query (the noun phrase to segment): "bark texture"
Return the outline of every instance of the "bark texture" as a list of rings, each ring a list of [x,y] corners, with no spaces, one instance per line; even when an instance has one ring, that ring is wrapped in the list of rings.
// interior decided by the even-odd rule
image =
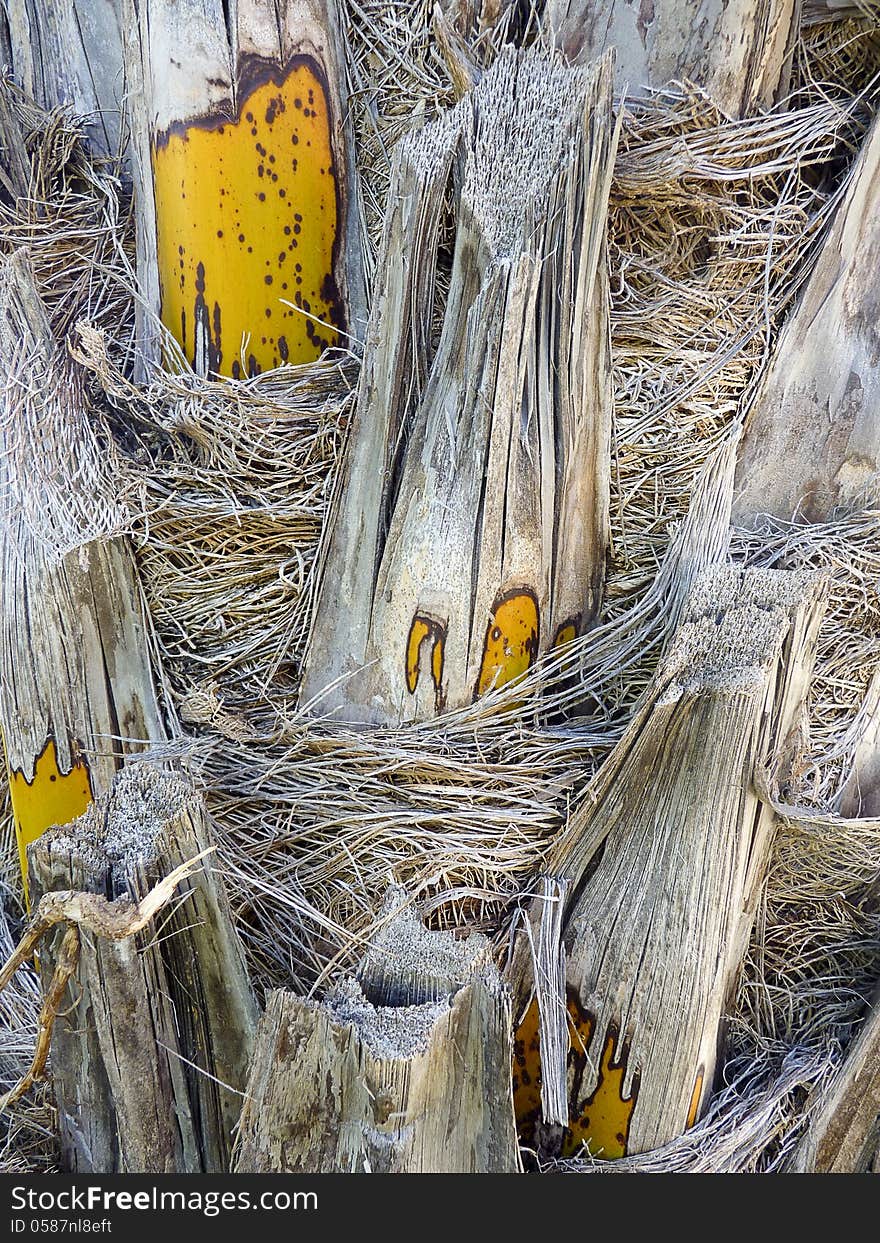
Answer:
[[[798,1173],[863,1173],[872,1168],[877,1172],[876,1160],[880,1149],[880,1009],[875,998],[862,1027],[848,1051],[835,1079],[817,1111],[812,1114],[808,1128],[789,1168]]]
[[[127,74],[136,88],[131,107],[138,205],[138,273],[148,309],[158,313],[197,372],[237,377],[316,357],[327,344],[348,344],[343,332],[361,340],[366,320],[363,263],[351,127],[348,122],[337,0],[127,0]],[[151,325],[144,323],[145,343],[149,352]]]
[[[486,939],[476,935],[458,942],[449,933],[428,933],[417,918],[404,912],[392,919],[355,976],[344,979],[318,1004],[281,992],[272,993],[261,1025],[240,1125],[236,1172],[393,1172],[516,1172],[519,1164],[511,1094],[510,998],[491,961]]]
[[[71,1013],[55,1023],[51,1053],[64,1169],[75,1172],[190,1173],[227,1171],[257,1020],[257,1009],[221,880],[210,854],[183,886],[170,913],[139,936],[119,941],[84,934]],[[140,763],[121,771],[112,790],[72,824],[50,830],[30,849],[31,883],[35,898],[60,890],[80,890],[138,903],[158,880],[212,845],[202,801],[187,784]],[[39,955],[44,978],[50,980],[62,935]]]
[[[305,665],[302,698],[320,711],[379,722],[415,721],[464,704],[524,673],[539,653],[588,629],[601,601],[608,528],[611,399],[605,242],[607,195],[616,139],[610,104],[611,63],[571,70],[545,55],[508,50],[456,108],[398,145],[380,272],[351,437]],[[454,242],[448,296],[438,295],[441,226],[448,193],[454,200]]]
[[[130,546],[126,538],[91,539],[66,554],[60,550],[77,542],[85,510],[101,508],[98,496],[88,496],[90,458],[94,449],[79,382],[67,370],[66,351],[55,342],[32,274],[18,255],[0,263],[0,358],[4,366],[3,461],[0,465],[5,504],[0,539],[0,718],[23,874],[26,870],[25,847],[50,825],[67,822],[82,813],[92,798],[107,790],[124,757],[166,736],[154,683],[148,621]]]
[[[792,50],[799,30],[800,0],[642,0],[547,0],[543,22],[552,42],[574,62],[586,62],[613,46],[616,50],[616,84],[636,95],[685,79],[706,91],[725,113],[738,117],[772,105],[788,88]]]
[[[549,914],[562,925],[566,1000],[541,989],[526,1010],[517,1037],[516,1087],[518,1116],[544,1149],[574,1155],[583,1144],[605,1158],[652,1150],[682,1132],[697,1119],[711,1092],[726,1006],[744,955],[768,860],[775,819],[772,809],[760,801],[752,783],[755,767],[785,753],[807,689],[824,602],[824,582],[814,576],[723,567],[698,578],[679,630],[643,705],[588,792],[548,863],[563,911]],[[568,1026],[568,1040],[554,1042],[567,1058],[553,1063],[540,1054],[546,1101],[542,1104],[535,1071],[536,1050],[559,1023]],[[554,978],[558,951],[550,939],[534,979]],[[562,1097],[567,1116],[540,1121]],[[539,929],[546,917],[546,902],[538,901],[532,914]]]
[[[823,521],[836,506],[855,502],[868,487],[876,494],[880,455],[880,334],[880,289],[876,276],[880,253],[880,123],[875,121],[853,172],[830,233],[822,247],[801,300],[782,330],[768,373],[747,420],[737,477],[733,519],[746,526],[764,512],[785,519]]]

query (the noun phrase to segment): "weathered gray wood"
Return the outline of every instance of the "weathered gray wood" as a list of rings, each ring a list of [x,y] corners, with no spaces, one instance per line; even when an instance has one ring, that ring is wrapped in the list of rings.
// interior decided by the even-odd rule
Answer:
[[[35,100],[50,110],[64,103],[89,119],[88,135],[96,150],[112,155],[120,153],[122,105],[125,92],[121,20],[122,0],[3,0],[8,27],[11,68],[19,82]]]
[[[877,18],[880,14],[880,5],[877,0],[803,0],[802,25],[806,27],[862,17]]]
[[[321,581],[301,692],[303,703],[320,696],[314,710],[385,723],[421,719],[461,705],[523,673],[540,652],[589,628],[601,601],[608,530],[611,401],[605,239],[607,197],[616,139],[610,104],[611,62],[570,70],[553,57],[510,49],[502,54],[470,94],[440,120],[407,137],[397,148],[379,277],[350,443]],[[451,280],[438,341],[433,338],[440,223],[449,187],[454,193],[455,239]]]
[[[23,873],[26,846],[51,824],[66,822],[83,812],[91,798],[106,790],[125,756],[167,736],[154,685],[149,626],[132,552],[125,538],[92,539],[63,555],[48,537],[76,539],[78,523],[99,507],[99,497],[84,495],[93,449],[78,387],[67,372],[66,350],[54,341],[33,275],[19,255],[0,262],[0,362],[3,368],[2,460],[0,470],[7,507],[0,525],[0,717]]]
[[[464,40],[475,43],[488,32],[502,32],[513,40],[527,16],[523,11],[526,7],[517,0],[436,0],[434,7]]]
[[[726,1007],[743,958],[769,856],[775,817],[751,784],[755,766],[784,753],[808,685],[824,603],[824,582],[815,576],[722,567],[698,578],[676,637],[636,718],[592,784],[549,860],[547,869],[561,889],[566,994],[570,1035],[566,1064],[540,1059],[540,1073],[553,1089],[561,1081],[568,1104],[568,1126],[541,1126],[542,1105],[537,1074],[537,1008],[567,1005],[542,989],[531,1003],[518,975],[527,956],[520,945],[512,972],[524,1015],[517,1036],[515,1085],[519,1115],[543,1150],[574,1155],[584,1142],[595,1155],[612,1157],[651,1150],[682,1132],[697,1119],[711,1092]],[[556,952],[551,944],[534,978],[544,979],[543,961],[553,970]],[[532,909],[534,943],[544,914],[540,901]]]
[[[486,939],[475,935],[463,943],[447,933],[427,933],[418,918],[405,912],[391,920],[358,972],[335,985],[320,1004],[278,991],[271,995],[260,1027],[240,1125],[235,1167],[237,1172],[516,1172],[519,1162],[511,1095],[510,999],[491,960]]]
[[[748,415],[737,474],[734,520],[745,526],[762,513],[821,522],[837,506],[853,502],[867,486],[876,489],[880,458],[880,370],[878,366],[877,323],[880,306],[877,261],[880,250],[880,122],[875,121],[800,301],[783,328],[766,378]]]
[[[72,1012],[56,1022],[52,1042],[52,1061],[64,1167],[74,1172],[215,1172],[227,1170],[257,1019],[257,1009],[221,880],[210,855],[184,884],[170,913],[138,937],[117,941],[84,934]],[[203,804],[190,786],[141,763],[133,763],[119,774],[112,789],[74,823],[47,831],[30,850],[31,882],[35,898],[59,890],[79,890],[139,902],[155,883],[212,844]],[[60,932],[52,946],[40,951],[40,965],[47,981],[54,968]]]
[[[575,62],[588,61],[613,46],[616,50],[616,83],[636,96],[686,79],[706,91],[724,112],[737,117],[774,104],[788,88],[792,50],[799,30],[800,0],[649,0],[638,5],[630,0],[547,0],[543,21],[550,40]]]
[[[788,1167],[792,1173],[861,1173],[869,1171],[874,1164],[880,1141],[880,1010],[875,999],[835,1078],[815,1111],[810,1114],[807,1130]]]
[[[159,314],[196,370],[237,377],[316,357],[326,344],[348,345],[345,333],[361,340],[366,322],[364,273],[352,131],[348,117],[337,0],[127,0],[127,70],[134,89],[131,106],[138,212],[138,270],[147,308]],[[144,347],[156,357],[157,347],[145,322]]]

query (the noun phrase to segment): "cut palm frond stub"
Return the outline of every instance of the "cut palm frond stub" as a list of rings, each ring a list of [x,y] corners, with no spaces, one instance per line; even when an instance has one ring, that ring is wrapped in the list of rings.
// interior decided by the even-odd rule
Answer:
[[[565,998],[546,989],[545,981],[559,977],[556,948],[545,938],[545,957],[535,963],[536,991],[518,1031],[515,1076],[518,1113],[529,1139],[549,1154],[575,1155],[584,1143],[592,1154],[609,1158],[658,1148],[695,1123],[712,1091],[726,1009],[736,984],[769,860],[775,817],[753,789],[753,770],[768,757],[784,755],[803,706],[824,606],[825,583],[822,576],[718,567],[697,579],[680,627],[647,696],[550,855],[548,871],[561,885],[562,917],[554,915],[565,949]],[[555,1063],[537,1051],[552,1044],[537,1034],[567,1022],[569,1040],[551,1042],[560,1054]],[[551,1117],[542,1129],[541,1079],[546,1101],[567,1100],[567,1118]],[[540,924],[543,901],[534,903]]]
[[[360,339],[366,315],[351,132],[348,125],[336,0],[282,0],[277,4],[240,0],[232,8],[218,0],[133,0],[134,16],[127,57],[130,75],[143,89],[131,100],[136,182],[139,195],[139,273],[148,308],[158,312],[196,372],[239,378],[286,364],[316,359],[327,345],[346,344],[344,333]]]
[[[686,80],[697,84],[727,115],[742,116],[773,105],[786,94],[791,78],[791,61],[799,26],[800,8],[799,0],[655,0],[649,5],[636,6],[624,0],[547,0],[542,21],[550,41],[574,61],[587,61],[613,46],[617,52],[616,83],[636,96]]]
[[[86,413],[84,393],[54,336],[33,275],[21,253],[0,260],[0,359],[4,363],[3,404],[0,427],[3,449],[0,557],[0,719],[22,874],[27,894],[26,848],[48,827],[80,816],[94,797],[107,789],[125,754],[167,737],[155,687],[150,638],[135,564],[127,540],[112,534],[123,518],[112,503],[101,509],[108,489],[106,459],[114,460],[112,449],[103,453]]]
[[[209,1173],[227,1171],[257,1019],[257,1009],[222,880],[205,856],[214,849],[202,801],[189,785],[142,762],[127,766],[109,791],[75,822],[49,830],[30,850],[31,881],[41,912],[78,896],[81,906],[99,905],[92,936],[83,936],[70,1016],[55,1023],[52,1038],[52,1067],[58,1107],[63,1168],[73,1172]],[[202,866],[188,872],[177,901],[159,923],[146,931],[132,918],[155,886],[199,857]],[[59,938],[40,952],[40,965],[47,982],[55,972]]]
[[[403,140],[398,148],[376,296],[346,464],[306,658],[302,698],[321,713],[341,708],[343,717],[391,723],[430,717],[522,676],[540,653],[584,633],[599,612],[608,539],[611,400],[605,239],[607,200],[617,135],[611,113],[611,62],[570,70],[560,59],[510,49],[502,53],[472,92],[439,120]],[[432,335],[440,220],[450,185],[454,194],[455,240],[452,273],[439,340]]]
[[[867,489],[880,490],[880,369],[878,365],[877,325],[880,303],[877,287],[877,263],[880,252],[880,120],[874,121],[836,213],[831,233],[821,251],[798,304],[782,330],[768,373],[746,420],[733,518],[744,526],[761,514],[811,521],[825,520],[836,506],[857,504]]]
[[[386,897],[379,930],[356,974],[337,981],[320,1004],[281,992],[272,993],[259,1030],[237,1146],[236,1172],[513,1173],[520,1169],[510,1081],[510,996],[492,960],[489,941],[478,934],[461,941],[449,932],[429,932],[395,886]]]

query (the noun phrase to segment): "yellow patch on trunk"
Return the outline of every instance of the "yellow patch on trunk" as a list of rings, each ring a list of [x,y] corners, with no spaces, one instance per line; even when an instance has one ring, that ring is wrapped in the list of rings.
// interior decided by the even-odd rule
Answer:
[[[216,374],[238,378],[280,365],[313,360],[339,336],[301,311],[337,327],[342,327],[338,293],[332,273],[337,230],[337,178],[332,147],[332,124],[326,80],[316,62],[301,57],[284,72],[272,73],[242,100],[237,118],[203,117],[157,138],[152,151],[162,318],[191,363]],[[196,339],[207,342],[207,358],[196,358]]]
[[[479,697],[491,688],[498,688],[523,676],[534,661],[538,653],[539,620],[538,605],[534,594],[527,590],[519,590],[502,597],[495,607],[486,632],[480,672],[475,698]]]
[[[569,1030],[568,1078],[571,1097],[569,1105],[569,1126],[563,1129],[561,1151],[562,1156],[577,1156],[585,1146],[592,1155],[606,1159],[615,1159],[626,1155],[629,1132],[639,1086],[638,1078],[634,1077],[631,1097],[623,1097],[623,1083],[626,1073],[626,1053],[615,1063],[617,1035],[610,1031],[605,1042],[596,1087],[588,1098],[580,1100],[580,1086],[589,1067],[588,1054],[594,1033],[594,1019],[582,1006],[576,994],[569,989],[567,1003]],[[515,1113],[520,1141],[529,1146],[536,1144],[538,1127],[542,1117],[538,1000],[533,998],[515,1033],[512,1074]]]
[[[562,1151],[565,1156],[576,1155],[585,1144],[591,1155],[605,1159],[621,1158],[627,1154],[628,1137],[637,1094],[637,1081],[629,1098],[623,1095],[623,1085],[627,1067],[627,1057],[625,1051],[615,1062],[617,1035],[609,1031],[602,1053],[598,1081],[592,1094],[580,1105],[578,1113],[566,1133]]]
[[[416,614],[413,619],[407,641],[406,662],[406,682],[409,693],[414,694],[417,688],[420,672],[421,649],[424,641],[430,638],[430,672],[436,696],[440,697],[442,693],[443,666],[446,629],[443,624],[423,614]]]
[[[83,814],[93,800],[88,768],[84,761],[78,760],[66,775],[59,770],[55,741],[50,738],[36,762],[33,781],[28,782],[22,772],[8,769],[13,815],[26,901],[29,905],[27,870],[27,847],[53,825],[66,824]]]
[[[568,622],[558,628],[552,647],[556,648],[573,641],[577,636],[577,628],[575,622]]]
[[[541,1122],[541,1082],[539,1032],[539,1016],[537,999],[533,998],[515,1033],[513,1053],[512,1078],[515,1116],[521,1142],[527,1145],[534,1144],[536,1127]]]

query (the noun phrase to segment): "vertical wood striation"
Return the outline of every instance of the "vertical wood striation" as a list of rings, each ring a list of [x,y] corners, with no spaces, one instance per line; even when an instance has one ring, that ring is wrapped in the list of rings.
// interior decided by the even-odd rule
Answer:
[[[733,520],[749,526],[763,513],[815,522],[826,520],[836,506],[857,504],[868,488],[876,496],[880,463],[880,339],[877,328],[880,303],[876,274],[880,253],[880,124],[875,120],[800,301],[783,328],[766,377],[747,418],[737,473]]]
[[[583,1146],[606,1158],[647,1151],[675,1137],[696,1121],[711,1092],[726,1008],[744,955],[768,861],[775,817],[751,784],[755,768],[787,753],[808,685],[824,603],[825,581],[812,575],[720,567],[697,578],[675,639],[637,716],[591,786],[549,861],[549,870],[565,887],[562,940],[565,951],[566,999],[541,992],[531,1002],[519,976],[526,958],[520,945],[514,973],[524,1013],[517,1036],[515,1083],[522,1125],[545,1151],[575,1155]],[[570,1045],[565,1064],[541,1062],[540,1073],[567,1085],[568,1126],[543,1128],[538,1080],[538,1010],[567,1004]],[[531,918],[540,921],[539,902]]]
[[[422,719],[465,704],[526,672],[539,653],[589,628],[601,601],[608,527],[611,402],[605,240],[607,199],[616,138],[610,103],[611,61],[586,69],[567,69],[558,58],[508,49],[455,109],[399,144],[357,407],[307,653],[302,698],[320,697],[317,711],[340,710],[347,718],[391,722]],[[437,340],[432,333],[440,227],[448,194],[453,198],[454,234],[451,280]]]
[[[227,1171],[258,1014],[222,882],[210,855],[182,888],[160,926],[123,941],[84,936],[70,1015],[56,1022],[51,1047],[64,1168],[77,1172],[199,1173]],[[186,783],[136,762],[120,772],[110,793],[97,800],[79,820],[46,832],[30,850],[31,881],[35,898],[56,890],[76,890],[139,902],[157,881],[213,844],[202,801]],[[45,981],[51,978],[61,933],[39,957]]]
[[[122,0],[5,0],[11,69],[26,92],[50,111],[63,103],[87,118],[87,133],[94,150],[114,156],[121,152],[123,99],[125,92],[122,33]]]
[[[616,85],[637,96],[686,80],[703,89],[726,114],[739,117],[770,107],[787,92],[791,74],[791,60],[800,24],[800,0],[643,0],[639,5],[630,0],[547,0],[542,21],[552,43],[576,63],[588,61],[614,46],[616,53]]]

